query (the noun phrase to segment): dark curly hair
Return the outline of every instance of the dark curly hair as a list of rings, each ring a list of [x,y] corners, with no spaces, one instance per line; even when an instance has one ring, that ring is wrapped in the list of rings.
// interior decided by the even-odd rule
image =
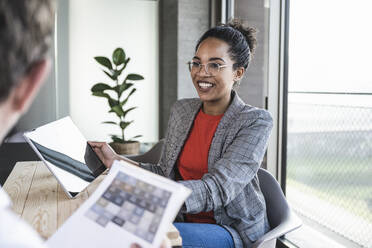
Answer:
[[[2,61],[0,64],[0,102],[4,101],[8,96],[12,88],[14,88],[21,77],[29,70],[32,65],[45,57],[52,43],[52,38],[54,23],[55,0],[0,0],[0,57]]]
[[[195,50],[197,50],[202,41],[206,39],[211,37],[219,39],[224,41],[230,46],[229,53],[231,59],[235,62],[233,66],[234,70],[240,67],[247,69],[254,53],[257,45],[256,35],[257,31],[255,28],[244,24],[240,19],[234,19],[226,24],[221,24],[217,26],[210,29],[204,33],[198,41]]]

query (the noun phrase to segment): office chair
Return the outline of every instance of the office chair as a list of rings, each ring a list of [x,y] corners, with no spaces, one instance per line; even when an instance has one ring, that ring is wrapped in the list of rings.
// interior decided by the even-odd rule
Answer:
[[[277,239],[287,233],[299,228],[302,224],[301,220],[291,211],[279,184],[273,176],[266,170],[260,168],[258,172],[258,176],[261,190],[264,196],[266,204],[268,220],[270,225],[271,230],[253,244],[253,248],[275,248]],[[159,162],[164,140],[160,140],[156,145],[147,152],[141,155],[127,157],[138,162],[151,163],[155,164]]]
[[[301,220],[292,212],[290,208],[278,182],[267,170],[260,168],[258,172],[258,176],[260,187],[265,199],[268,219],[271,228],[269,232],[268,232],[253,244],[253,248],[275,248],[277,239],[285,234],[290,232],[300,227],[302,224]]]
[[[125,156],[128,158],[132,160],[137,162],[148,163],[156,164],[159,162],[163,146],[164,143],[164,139],[161,139],[160,141],[153,146],[150,150],[143,154],[139,155],[135,155]]]

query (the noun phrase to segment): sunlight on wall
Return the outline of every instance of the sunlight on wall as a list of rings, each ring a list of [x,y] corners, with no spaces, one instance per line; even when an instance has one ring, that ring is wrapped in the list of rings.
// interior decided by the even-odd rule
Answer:
[[[100,123],[104,121],[117,121],[116,115],[108,113],[109,107],[105,99],[92,96],[90,89],[96,83],[100,82],[111,83],[102,71],[102,67],[93,58],[97,56],[105,56],[111,58],[112,52],[116,47],[122,47],[131,59],[124,73],[137,73],[143,75],[145,79],[136,83],[137,91],[129,101],[129,106],[139,106],[137,109],[128,114],[129,120],[134,120],[134,124],[128,127],[126,137],[132,137],[140,134],[144,136],[139,140],[151,142],[158,140],[158,12],[157,1],[113,0],[79,0],[70,2],[70,81],[70,102],[71,116],[76,125],[80,128],[87,139],[92,140],[110,141],[108,134],[120,134],[120,128]]]

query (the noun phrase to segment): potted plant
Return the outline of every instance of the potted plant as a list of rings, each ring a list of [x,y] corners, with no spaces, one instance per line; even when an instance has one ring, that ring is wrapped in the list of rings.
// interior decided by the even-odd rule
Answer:
[[[125,129],[134,121],[127,121],[127,114],[137,107],[127,107],[129,97],[134,94],[136,90],[134,86],[135,81],[144,80],[144,77],[138,74],[127,74],[123,79],[121,75],[131,59],[127,56],[122,48],[116,48],[112,55],[112,60],[106,57],[98,56],[93,58],[101,65],[105,67],[103,71],[113,83],[113,85],[100,82],[96,84],[91,88],[92,94],[94,96],[106,98],[109,106],[109,112],[115,114],[118,119],[118,122],[110,121],[105,121],[104,124],[109,124],[118,126],[121,130],[121,135],[116,135],[114,134],[110,135],[112,140],[110,144],[113,149],[119,154],[137,154],[139,151],[139,142],[134,140],[134,139],[142,136],[140,134],[129,139],[126,138],[125,133]]]

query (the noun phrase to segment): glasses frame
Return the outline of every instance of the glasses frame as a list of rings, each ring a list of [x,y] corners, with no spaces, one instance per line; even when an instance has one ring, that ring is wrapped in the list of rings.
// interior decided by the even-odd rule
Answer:
[[[217,64],[218,66],[217,73],[219,73],[220,72],[222,68],[228,67],[228,65],[224,64],[226,65],[221,65],[215,62],[210,62],[205,64],[199,63],[199,68],[197,72],[200,72],[201,71],[203,66],[204,66],[204,71],[205,69],[206,74],[212,75],[216,75],[214,74],[209,72],[208,70],[209,66],[207,65],[212,64]],[[194,63],[198,63],[196,62],[191,61],[187,62],[190,73],[192,73],[192,64]]]

